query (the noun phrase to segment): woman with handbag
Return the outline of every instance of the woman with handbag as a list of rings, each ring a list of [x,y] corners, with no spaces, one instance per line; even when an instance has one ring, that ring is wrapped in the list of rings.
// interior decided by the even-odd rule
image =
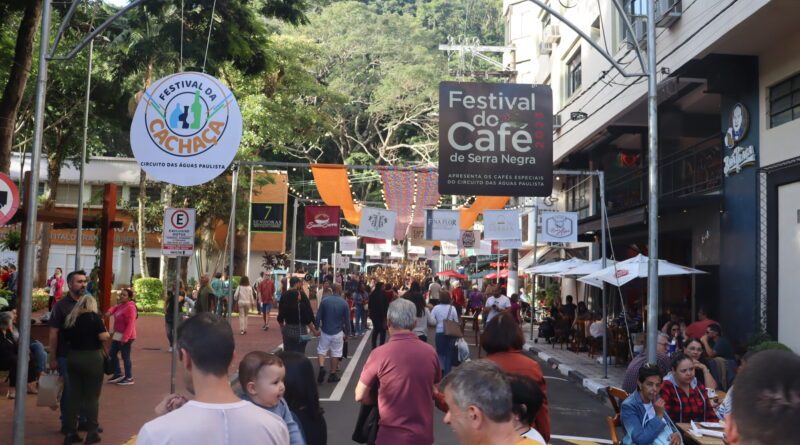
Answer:
[[[234,294],[234,300],[238,305],[240,335],[245,335],[247,330],[248,314],[255,304],[254,291],[250,284],[248,276],[242,276],[239,285]]]
[[[439,303],[432,309],[431,314],[436,321],[435,345],[443,376],[448,374],[452,366],[453,358],[455,351],[455,342],[457,338],[461,337],[460,327],[458,323],[459,318],[455,308],[451,303],[451,298],[449,293],[445,291],[441,291],[439,297]]]
[[[104,351],[111,339],[100,316],[95,298],[89,295],[83,295],[65,319],[63,334],[68,349],[67,366],[70,390],[63,422],[65,426],[65,444],[80,442],[81,438],[77,434],[77,417],[79,411],[86,414],[88,431],[85,443],[96,443],[101,441],[98,431],[99,402],[103,380],[105,356]]]
[[[310,340],[309,331],[316,336],[318,332],[314,323],[314,316],[309,299],[302,291],[302,280],[297,277],[292,277],[289,281],[289,289],[281,297],[279,303],[277,321],[281,327],[284,349],[286,351],[293,351],[305,354],[306,343]]]
[[[134,385],[134,380],[132,373],[132,363],[131,356],[132,344],[136,338],[136,320],[138,316],[137,310],[133,298],[133,291],[129,288],[125,288],[120,291],[120,303],[107,311],[108,316],[113,317],[111,350],[109,354],[113,369],[113,374],[107,383],[115,383],[119,385]],[[120,368],[118,355],[121,351],[124,364],[124,375]]]

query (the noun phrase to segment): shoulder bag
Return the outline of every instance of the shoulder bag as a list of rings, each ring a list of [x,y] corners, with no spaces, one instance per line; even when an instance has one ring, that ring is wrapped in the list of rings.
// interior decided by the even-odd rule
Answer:
[[[459,338],[463,337],[463,333],[459,322],[449,319],[449,317],[453,310],[453,306],[451,305],[446,319],[443,321],[444,325],[444,333],[446,336]]]

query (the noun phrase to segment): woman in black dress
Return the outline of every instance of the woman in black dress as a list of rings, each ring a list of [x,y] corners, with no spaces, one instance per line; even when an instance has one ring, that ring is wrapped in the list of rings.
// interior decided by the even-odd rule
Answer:
[[[312,364],[302,353],[282,351],[278,355],[284,363],[286,373],[284,382],[285,386],[284,398],[296,420],[301,426],[307,445],[327,445],[327,426],[324,416],[324,411],[319,404],[319,395]]]

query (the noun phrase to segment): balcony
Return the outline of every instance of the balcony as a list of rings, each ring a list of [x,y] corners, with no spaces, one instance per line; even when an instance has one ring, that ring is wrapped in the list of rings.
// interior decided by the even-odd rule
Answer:
[[[697,144],[663,156],[659,162],[659,198],[680,198],[714,193],[721,189],[723,180],[721,136],[715,135]],[[646,204],[648,182],[646,160],[643,156],[641,167],[628,174],[610,181],[606,185],[607,204],[609,213],[617,212]]]

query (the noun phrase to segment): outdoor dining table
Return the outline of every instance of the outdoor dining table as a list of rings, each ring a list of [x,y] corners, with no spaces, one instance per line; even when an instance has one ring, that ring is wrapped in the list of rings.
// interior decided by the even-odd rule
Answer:
[[[691,443],[702,445],[726,445],[726,443],[723,439],[714,437],[708,436],[697,437],[691,433],[691,424],[687,423],[677,423],[676,425],[681,432],[684,439],[684,444],[693,444]]]

